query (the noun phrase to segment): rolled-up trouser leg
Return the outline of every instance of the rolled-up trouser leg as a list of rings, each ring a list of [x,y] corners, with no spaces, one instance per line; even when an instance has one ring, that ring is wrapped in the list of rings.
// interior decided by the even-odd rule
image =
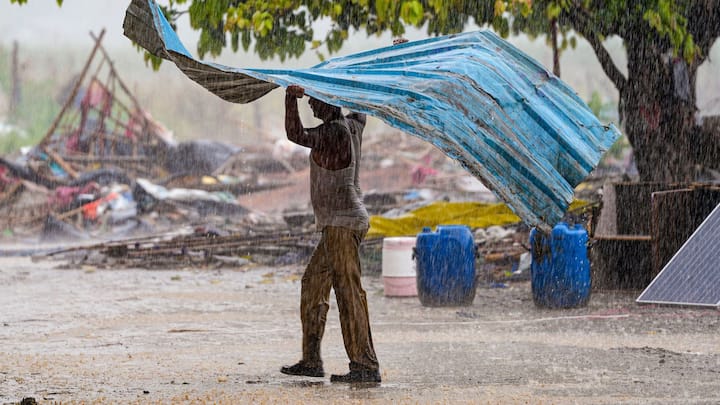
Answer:
[[[302,346],[304,363],[310,367],[322,366],[321,351],[321,343],[324,332],[329,306],[329,297],[332,281],[330,264],[328,260],[328,250],[327,238],[324,231],[302,277],[301,292],[301,319],[303,335]]]
[[[345,348],[349,358],[351,370],[378,370],[379,367],[371,336],[366,294],[361,284],[361,268],[359,256],[359,246],[367,231],[360,231],[339,227],[326,227],[324,233],[328,239],[327,243],[330,263],[333,270],[332,277],[333,288],[335,292],[340,318],[342,332]]]

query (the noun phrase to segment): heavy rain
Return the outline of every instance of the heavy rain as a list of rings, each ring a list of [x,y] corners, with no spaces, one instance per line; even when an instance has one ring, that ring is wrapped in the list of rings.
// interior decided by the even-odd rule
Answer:
[[[240,1],[91,0],[78,1],[0,0],[0,404],[151,403],[326,403],[671,404],[720,403],[720,97],[720,6],[713,1],[645,0],[639,2],[526,0],[468,1]]]

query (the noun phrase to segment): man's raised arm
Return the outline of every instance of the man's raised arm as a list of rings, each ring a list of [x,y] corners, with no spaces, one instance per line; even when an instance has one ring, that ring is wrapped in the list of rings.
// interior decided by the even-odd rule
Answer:
[[[290,141],[301,145],[306,146],[303,142],[304,129],[299,114],[297,99],[304,97],[304,90],[302,87],[295,85],[291,85],[286,88],[285,109],[285,126],[287,137]]]

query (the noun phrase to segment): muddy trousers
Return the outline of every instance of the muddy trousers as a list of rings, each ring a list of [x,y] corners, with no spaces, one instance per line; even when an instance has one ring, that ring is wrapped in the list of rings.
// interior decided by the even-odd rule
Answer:
[[[361,269],[359,257],[359,246],[365,235],[367,230],[359,231],[341,227],[328,226],[324,228],[321,238],[313,254],[302,278],[301,297],[301,318],[303,333],[303,362],[310,366],[322,366],[320,350],[326,322],[331,288],[335,291],[345,349],[350,360],[350,370],[378,370],[378,363],[372,341],[370,329],[366,294],[361,285]]]

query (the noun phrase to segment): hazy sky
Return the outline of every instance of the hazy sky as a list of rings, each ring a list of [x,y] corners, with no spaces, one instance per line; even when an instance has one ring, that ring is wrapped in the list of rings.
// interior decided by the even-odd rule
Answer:
[[[92,44],[88,32],[98,33],[105,27],[106,33],[103,43],[105,48],[114,52],[133,51],[132,43],[123,34],[122,24],[129,0],[65,0],[62,7],[57,7],[55,0],[29,0],[27,4],[21,6],[10,4],[8,0],[0,0],[0,44],[8,45],[16,40],[24,47],[69,47],[85,49]],[[347,42],[340,54],[345,54],[391,44],[391,39],[389,35],[368,38],[363,33],[355,42]],[[198,34],[190,29],[187,18],[182,18],[178,23],[178,34],[190,51],[194,53]],[[228,48],[217,60],[222,63],[251,63],[255,65],[263,63],[253,55],[234,54]],[[301,61],[290,60],[286,63],[306,66],[319,62],[312,52],[307,52],[307,56]],[[406,36],[412,40],[426,37],[421,31],[413,30]],[[278,65],[278,60],[265,63]]]
[[[31,0],[23,6],[9,3],[9,0],[1,0],[0,5],[0,38],[6,43],[16,40],[26,45],[79,45],[86,46],[89,40],[88,33],[91,31],[98,32],[104,27],[107,31],[105,43],[108,47],[129,46],[128,41],[122,34],[122,24],[125,10],[129,2],[121,0],[65,0],[61,9],[54,0]]]

